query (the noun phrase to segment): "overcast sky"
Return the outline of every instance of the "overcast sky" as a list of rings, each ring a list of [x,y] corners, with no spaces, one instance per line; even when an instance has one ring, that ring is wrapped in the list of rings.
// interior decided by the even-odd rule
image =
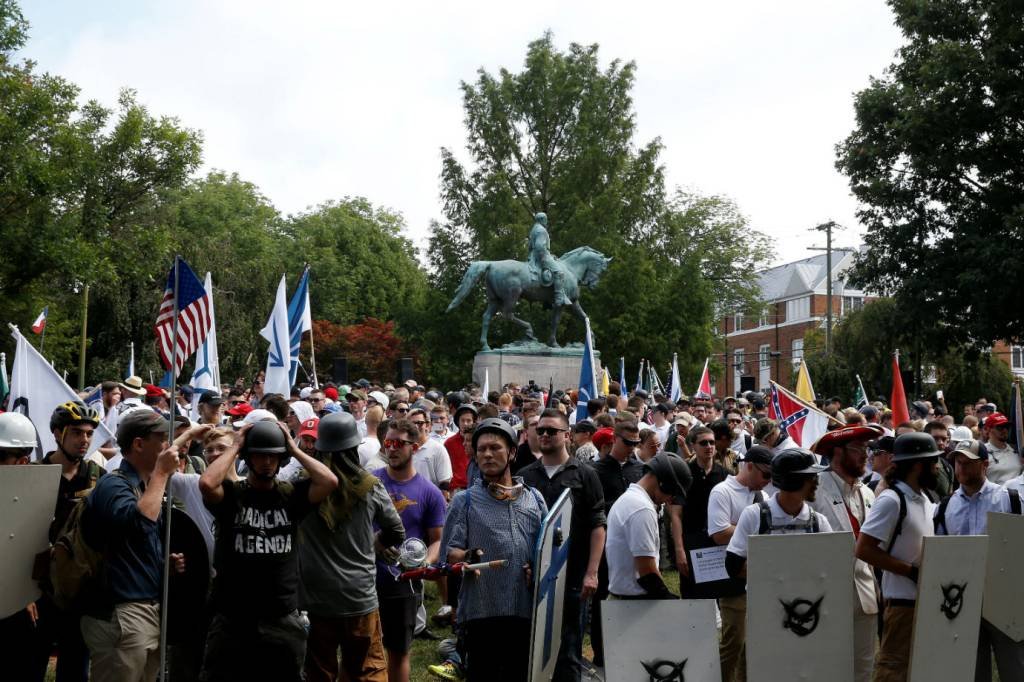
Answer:
[[[824,241],[806,229],[831,218],[849,228],[837,238],[837,245],[856,245],[859,232],[846,179],[834,169],[834,147],[853,127],[852,95],[890,63],[902,39],[883,0],[691,2],[472,2],[390,3],[175,0],[171,2],[23,0],[23,11],[33,27],[25,55],[81,86],[83,95],[114,107],[120,88],[132,87],[154,114],[173,115],[204,133],[204,168],[232,171],[253,182],[284,213],[298,212],[329,199],[358,194],[403,213],[411,237],[422,246],[431,219],[442,217],[438,198],[440,147],[464,148],[459,80],[474,80],[477,68],[521,70],[527,44],[550,28],[560,49],[572,42],[600,44],[602,60],[634,60],[638,67],[634,96],[639,144],[660,136],[668,184],[733,198],[753,226],[774,238],[779,263],[812,255],[804,248]]]

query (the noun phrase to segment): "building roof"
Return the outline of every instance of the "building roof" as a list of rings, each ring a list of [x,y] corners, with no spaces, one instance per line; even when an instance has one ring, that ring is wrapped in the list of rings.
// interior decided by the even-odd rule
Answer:
[[[791,298],[814,293],[826,294],[826,276],[827,256],[823,253],[808,258],[767,269],[759,274],[758,281],[762,294],[762,300],[769,302]],[[847,269],[852,265],[855,249],[833,249],[832,268],[833,290],[834,295],[855,295],[862,296],[863,292],[846,286],[844,276]]]

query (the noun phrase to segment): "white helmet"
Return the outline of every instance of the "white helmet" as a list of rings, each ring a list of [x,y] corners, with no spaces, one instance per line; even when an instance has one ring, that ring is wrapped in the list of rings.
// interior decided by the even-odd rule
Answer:
[[[22,414],[15,412],[6,412],[0,415],[0,447],[7,448],[33,448],[37,446],[36,431],[32,422]]]
[[[956,443],[970,440],[974,438],[972,431],[969,427],[961,425],[951,430],[950,437],[951,442]]]

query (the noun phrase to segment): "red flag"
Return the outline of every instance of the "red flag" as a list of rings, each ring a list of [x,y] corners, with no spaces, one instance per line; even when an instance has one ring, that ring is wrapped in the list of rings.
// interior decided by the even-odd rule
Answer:
[[[697,398],[711,399],[711,394],[710,381],[708,367],[708,358],[706,360],[700,380],[700,384],[694,396],[695,400]]]
[[[892,389],[890,399],[890,404],[893,414],[892,424],[894,428],[910,420],[908,406],[904,389],[898,361],[899,357],[898,350],[894,353],[892,363],[893,377]]]

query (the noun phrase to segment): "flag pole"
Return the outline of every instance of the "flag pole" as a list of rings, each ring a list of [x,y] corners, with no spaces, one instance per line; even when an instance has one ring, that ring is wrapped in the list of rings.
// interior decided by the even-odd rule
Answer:
[[[79,366],[78,389],[80,391],[84,390],[85,384],[86,348],[87,323],[88,311],[89,285],[85,284],[84,288],[82,322],[79,358]],[[45,334],[45,325],[43,331]]]
[[[169,603],[170,551],[172,500],[170,484],[170,478],[166,487],[163,513],[164,517],[164,538],[163,577],[161,611],[161,623],[159,641],[160,670],[159,679],[164,682],[168,679],[167,660],[167,639]],[[177,341],[179,318],[179,284],[180,256],[176,255],[174,261],[173,279],[174,283],[171,368],[171,391],[173,392],[177,384],[177,359],[179,351]],[[169,427],[168,432],[169,445],[174,441],[174,427],[177,408],[177,399],[170,399]]]
[[[310,333],[310,351],[312,375],[312,381],[315,389],[319,389],[319,386],[316,372],[315,359],[315,351],[312,314],[310,309],[310,321],[311,325],[309,333]],[[309,282],[307,277],[307,299],[309,295],[308,292]],[[307,272],[310,269],[307,263],[306,268]]]
[[[44,355],[45,333],[46,325],[46,321],[44,318],[44,323],[41,332],[40,348],[39,349],[40,355]],[[44,315],[48,316],[48,311],[44,311]],[[86,301],[87,299],[87,293],[86,295]]]

